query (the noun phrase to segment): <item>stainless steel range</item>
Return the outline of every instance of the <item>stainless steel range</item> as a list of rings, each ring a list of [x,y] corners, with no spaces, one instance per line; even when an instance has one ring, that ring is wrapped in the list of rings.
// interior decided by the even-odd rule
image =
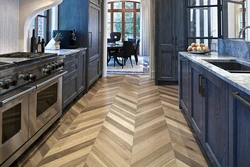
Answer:
[[[55,54],[38,54],[23,52],[15,53],[0,55],[0,166],[8,166],[16,159],[55,121],[61,116],[62,110],[62,76],[68,72],[63,70],[64,63],[60,57]]]

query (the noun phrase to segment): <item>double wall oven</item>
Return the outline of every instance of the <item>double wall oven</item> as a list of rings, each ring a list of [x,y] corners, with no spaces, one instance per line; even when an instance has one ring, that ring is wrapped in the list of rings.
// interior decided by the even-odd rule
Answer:
[[[24,152],[26,148],[34,142],[53,122],[61,116],[62,110],[62,76],[66,74],[67,72],[63,70],[63,63],[60,59],[58,62],[58,56],[49,54],[44,56],[42,60],[37,57],[31,59],[34,60],[23,64],[18,63],[10,68],[5,68],[1,70],[1,65],[0,68],[0,73],[4,72],[9,75],[0,78],[0,122],[0,166],[8,166]],[[0,60],[1,62],[1,55]]]

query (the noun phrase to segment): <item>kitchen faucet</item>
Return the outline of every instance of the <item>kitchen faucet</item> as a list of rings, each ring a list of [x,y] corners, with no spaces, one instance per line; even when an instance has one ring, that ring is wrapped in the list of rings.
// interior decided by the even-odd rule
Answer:
[[[240,38],[243,32],[244,31],[249,28],[250,28],[250,26],[245,26],[247,27],[241,28],[239,33],[238,38]]]

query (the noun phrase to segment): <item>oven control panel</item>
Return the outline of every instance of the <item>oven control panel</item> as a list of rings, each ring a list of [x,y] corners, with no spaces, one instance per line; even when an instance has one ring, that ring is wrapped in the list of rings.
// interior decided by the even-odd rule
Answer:
[[[47,76],[57,71],[62,69],[64,65],[64,62],[61,60],[54,60],[56,61],[52,61],[41,63],[38,65],[33,65],[33,66],[29,68],[25,68],[15,69],[16,72],[13,72],[10,76],[6,76],[2,78],[0,78],[0,94],[4,93],[11,90],[30,83]]]

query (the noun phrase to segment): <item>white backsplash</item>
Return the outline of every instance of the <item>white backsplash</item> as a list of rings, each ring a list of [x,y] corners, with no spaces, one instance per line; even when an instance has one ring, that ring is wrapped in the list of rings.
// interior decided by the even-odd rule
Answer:
[[[0,0],[0,54],[5,53],[15,52],[19,50],[19,0]]]

